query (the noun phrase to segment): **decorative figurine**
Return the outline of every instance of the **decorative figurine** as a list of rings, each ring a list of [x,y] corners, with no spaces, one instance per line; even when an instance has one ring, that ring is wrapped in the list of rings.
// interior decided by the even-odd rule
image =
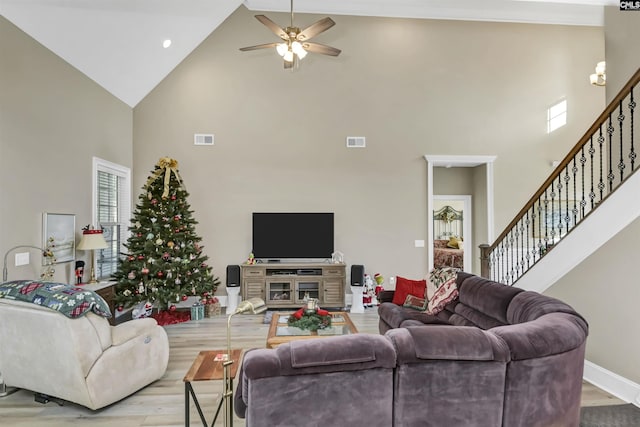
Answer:
[[[75,270],[76,284],[78,285],[82,284],[85,261],[79,260],[75,262]]]

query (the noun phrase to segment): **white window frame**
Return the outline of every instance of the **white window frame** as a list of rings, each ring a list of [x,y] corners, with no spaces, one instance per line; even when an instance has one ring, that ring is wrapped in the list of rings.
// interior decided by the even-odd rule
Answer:
[[[124,245],[129,237],[129,224],[131,217],[131,172],[130,168],[97,157],[93,157],[92,164],[92,213],[93,223],[96,227],[100,226],[98,215],[98,172],[103,172],[118,176],[124,180],[123,184],[118,187],[122,189],[122,194],[118,194],[118,223],[120,226],[120,243],[119,252],[122,253],[125,249]],[[106,279],[109,277],[100,277],[101,271],[98,267],[98,263],[99,255],[94,260],[94,268],[98,279]]]

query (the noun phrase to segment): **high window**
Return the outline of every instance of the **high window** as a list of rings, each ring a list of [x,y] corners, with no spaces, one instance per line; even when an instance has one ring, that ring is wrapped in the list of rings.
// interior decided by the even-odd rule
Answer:
[[[93,193],[94,225],[103,228],[108,247],[96,253],[96,275],[98,279],[107,279],[116,271],[119,255],[124,252],[124,245],[128,236],[128,224],[131,214],[130,189],[130,168],[93,157]]]
[[[567,124],[567,103],[566,99],[561,101],[548,108],[547,121],[547,133],[550,133],[563,126]]]

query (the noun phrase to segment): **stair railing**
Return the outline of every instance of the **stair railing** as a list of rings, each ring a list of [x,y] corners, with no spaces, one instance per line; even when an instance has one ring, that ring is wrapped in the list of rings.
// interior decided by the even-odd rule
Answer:
[[[551,251],[556,244],[569,233],[632,174],[638,169],[637,155],[639,142],[636,133],[637,84],[640,80],[640,68],[632,77],[584,135],[494,242],[490,245],[481,245],[481,276],[512,285],[529,269]]]

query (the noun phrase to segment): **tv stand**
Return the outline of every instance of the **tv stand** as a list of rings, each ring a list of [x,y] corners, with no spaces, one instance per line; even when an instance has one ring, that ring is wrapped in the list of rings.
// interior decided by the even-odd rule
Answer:
[[[298,308],[303,305],[305,296],[318,299],[320,307],[339,308],[344,308],[344,291],[346,275],[346,264],[310,263],[263,263],[250,265],[246,264],[241,265],[241,291],[243,300],[256,297],[263,299],[269,308]]]

